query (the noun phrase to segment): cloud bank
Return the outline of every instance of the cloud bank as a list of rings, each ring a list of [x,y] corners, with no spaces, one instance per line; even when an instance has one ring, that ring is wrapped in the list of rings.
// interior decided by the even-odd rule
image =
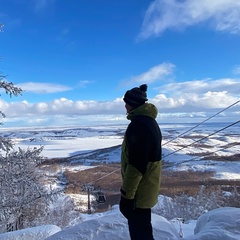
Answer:
[[[155,104],[159,111],[159,119],[164,122],[171,121],[179,122],[182,119],[190,119],[195,120],[206,118],[231,105],[236,102],[239,102],[227,112],[220,116],[225,120],[230,121],[239,120],[240,116],[240,79],[226,78],[228,79],[208,79],[180,82],[173,82],[165,84],[159,83],[154,83],[160,87],[156,88],[149,84],[148,93],[157,90],[157,94],[148,100]],[[65,98],[56,99],[52,101],[46,102],[31,103],[27,101],[19,101],[9,103],[0,99],[0,110],[5,113],[7,117],[3,122],[15,122],[20,121],[26,124],[40,125],[67,124],[86,124],[91,122],[100,123],[111,123],[122,122],[126,121],[124,103],[121,96],[111,101],[97,101],[93,100],[83,101],[81,100],[75,101]],[[147,72],[141,76],[148,76]],[[154,68],[149,70],[150,74]],[[136,79],[140,78],[137,75]]]
[[[150,5],[146,12],[139,37],[139,39],[146,39],[152,36],[157,36],[161,34],[165,31],[169,29],[178,30],[182,30],[188,27],[196,25],[202,23],[206,24],[210,26],[216,31],[221,31],[228,32],[234,34],[240,34],[240,1],[232,0],[200,0],[185,0],[181,1],[175,0],[154,0]]]
[[[201,121],[228,107],[233,104],[235,105],[227,112],[225,112],[219,116],[221,121],[231,121],[239,120],[240,116],[240,78],[234,78],[212,79],[211,78],[179,82],[174,82],[174,72],[176,68],[175,64],[165,62],[152,67],[146,71],[135,76],[129,79],[128,84],[133,85],[144,83],[148,83],[148,96],[149,102],[155,104],[159,111],[158,120],[162,122]],[[119,96],[111,101],[83,100],[72,100],[65,97],[58,98],[51,101],[44,101],[33,103],[27,100],[19,101],[16,97],[16,101],[8,102],[0,98],[0,109],[7,117],[1,121],[5,124],[18,126],[23,125],[27,126],[32,125],[38,126],[41,125],[69,125],[106,124],[126,123],[126,112],[122,98],[124,96]],[[35,82],[27,82],[18,84],[25,92],[37,94],[46,94],[50,95],[56,93],[70,91],[74,91],[74,88],[58,84]],[[85,88],[94,82],[87,81],[80,81],[78,87]],[[233,73],[238,74],[239,66],[233,67]]]

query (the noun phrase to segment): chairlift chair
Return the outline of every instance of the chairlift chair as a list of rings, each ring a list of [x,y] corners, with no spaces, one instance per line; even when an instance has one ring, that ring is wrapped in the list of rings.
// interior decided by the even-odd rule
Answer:
[[[106,197],[103,192],[98,192],[96,196],[96,201],[100,204],[104,204],[106,201]]]

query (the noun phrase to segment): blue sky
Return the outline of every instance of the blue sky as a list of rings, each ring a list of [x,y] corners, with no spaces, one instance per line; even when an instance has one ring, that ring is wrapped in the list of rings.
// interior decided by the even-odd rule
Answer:
[[[0,22],[4,25],[3,30],[0,34],[0,71],[7,76],[7,81],[13,82],[24,90],[23,96],[10,98],[2,93],[0,101],[0,108],[7,116],[3,121],[5,126],[66,125],[101,123],[114,123],[118,121],[125,121],[125,110],[122,98],[126,90],[144,83],[148,83],[148,99],[158,107],[159,112],[158,121],[163,122],[173,121],[178,122],[184,121],[193,122],[201,121],[240,99],[240,0],[153,0],[126,0],[116,1],[108,0],[102,1],[94,0],[0,0]],[[219,116],[219,120],[230,121],[239,120],[240,108],[238,104],[223,115]]]

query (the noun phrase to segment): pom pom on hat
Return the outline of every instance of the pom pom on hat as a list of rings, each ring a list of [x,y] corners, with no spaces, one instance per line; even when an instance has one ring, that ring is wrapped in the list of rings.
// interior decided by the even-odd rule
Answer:
[[[131,106],[136,108],[137,107],[141,106],[143,104],[147,101],[148,101],[146,91],[147,93],[147,86],[148,85],[144,84],[139,87],[132,88],[132,89],[127,91],[125,94],[123,99],[125,103],[126,103]]]

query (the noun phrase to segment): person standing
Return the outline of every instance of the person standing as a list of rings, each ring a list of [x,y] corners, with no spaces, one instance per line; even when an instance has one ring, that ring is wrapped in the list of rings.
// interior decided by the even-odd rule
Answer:
[[[145,83],[139,87],[132,88],[126,92],[123,99],[125,103],[125,107],[127,112],[127,118],[131,121],[127,128],[122,145],[121,162],[121,173],[122,177],[121,196],[119,205],[121,213],[123,214],[128,221],[129,233],[132,240],[154,240],[153,235],[153,231],[151,221],[151,208],[157,203],[160,187],[162,163],[162,136],[160,128],[155,119],[156,119],[158,112],[157,108],[152,104],[147,102],[147,85]]]

